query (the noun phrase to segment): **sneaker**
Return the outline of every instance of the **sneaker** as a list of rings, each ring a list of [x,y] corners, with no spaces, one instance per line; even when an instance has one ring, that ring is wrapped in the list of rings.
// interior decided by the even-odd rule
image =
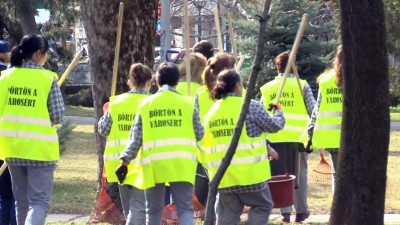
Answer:
[[[296,214],[296,217],[295,222],[301,222],[307,219],[310,215],[310,214],[311,213],[308,212],[304,213]]]
[[[283,213],[281,214],[283,218],[282,217],[282,221],[286,223],[290,223],[290,218],[291,214],[289,213]]]

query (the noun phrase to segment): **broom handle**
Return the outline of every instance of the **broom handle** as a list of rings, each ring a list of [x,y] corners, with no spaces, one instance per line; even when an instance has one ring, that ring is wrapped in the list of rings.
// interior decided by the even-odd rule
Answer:
[[[278,104],[281,96],[282,94],[286,79],[289,73],[297,53],[303,33],[304,33],[305,27],[307,23],[308,19],[308,14],[304,14],[301,21],[298,32],[297,33],[292,49],[290,52],[288,61],[286,67],[284,71],[283,78],[283,82],[282,80],[281,86],[275,100],[275,104]]]
[[[216,28],[217,36],[218,45],[219,53],[224,53],[223,45],[222,41],[222,37],[220,27],[219,17],[218,13],[218,9],[216,8],[215,7],[213,11],[214,15],[215,27]]]
[[[186,74],[187,90],[188,96],[192,96],[191,89],[191,84],[190,86],[191,80],[191,73],[190,46],[190,41],[189,22],[189,15],[188,0],[185,0],[184,3],[184,24],[185,30],[184,35],[186,47],[184,65],[185,63]]]
[[[324,155],[324,151],[321,147],[319,150],[319,154],[321,158],[321,160],[324,160],[325,161]]]
[[[121,35],[122,30],[123,14],[124,8],[124,4],[122,1],[119,6],[118,22],[117,27],[116,44],[114,57],[113,72],[112,77],[111,96],[114,96],[116,92],[117,77],[118,71],[118,65],[120,49]]]
[[[63,74],[60,78],[58,82],[58,86],[61,86],[62,84],[66,79],[72,70],[77,64],[78,60],[79,60],[83,53],[83,50],[79,50],[81,51],[78,51],[74,58],[67,68]]]
[[[7,164],[4,160],[4,162],[0,169],[0,177],[6,169],[7,168]]]

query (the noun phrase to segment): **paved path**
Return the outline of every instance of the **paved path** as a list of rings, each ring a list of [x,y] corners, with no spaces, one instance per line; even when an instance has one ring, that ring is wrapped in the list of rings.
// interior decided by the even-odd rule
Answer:
[[[46,222],[56,223],[57,222],[70,223],[74,222],[85,223],[89,220],[89,216],[87,215],[73,214],[49,214],[47,217]],[[328,223],[329,219],[329,215],[310,215],[310,217],[302,224],[315,223],[320,223],[318,224]],[[385,219],[384,224],[387,225],[391,224],[395,224],[399,225],[400,223],[400,214],[385,214],[384,221]],[[281,216],[276,214],[274,214],[270,216],[270,222],[273,223],[277,223],[281,222]],[[292,215],[291,221],[294,221],[296,215]],[[242,220],[246,220],[246,215],[242,215]]]
[[[391,122],[390,125],[390,130],[393,131],[400,131],[400,122]]]

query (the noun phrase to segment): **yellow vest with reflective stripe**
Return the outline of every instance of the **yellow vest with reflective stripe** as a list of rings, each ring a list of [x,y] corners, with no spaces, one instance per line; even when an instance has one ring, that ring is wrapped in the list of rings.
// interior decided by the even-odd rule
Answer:
[[[137,111],[139,100],[150,95],[145,94],[131,93],[126,93],[110,98],[110,103],[109,110],[112,120],[112,126],[108,137],[104,154],[104,159],[107,181],[110,182],[117,182],[118,180],[115,174],[115,171],[120,164],[119,155],[126,147],[134,117]],[[139,169],[140,151],[137,157],[128,166],[128,173],[123,183],[132,185],[136,177],[136,173]]]
[[[284,128],[276,133],[268,134],[268,140],[274,143],[277,142],[300,142],[300,137],[304,130],[310,118],[309,118],[302,94],[300,91],[296,78],[286,78],[285,85],[281,96],[280,101],[286,122]],[[263,104],[265,108],[269,108],[268,104],[275,102],[276,96],[278,93],[283,80],[284,79],[280,77],[276,77],[273,81],[269,82],[261,87],[260,90],[264,99]],[[300,80],[301,85],[303,89],[306,83],[304,80]]]
[[[55,161],[59,159],[59,144],[56,129],[51,123],[47,103],[50,90],[54,79],[58,76],[53,72],[41,69],[13,68],[6,71],[0,78],[0,148],[0,158],[14,158],[43,161]]]
[[[214,103],[214,102],[211,97],[209,92],[207,86],[202,86],[198,91],[198,96],[199,112],[201,123],[204,124],[204,117],[207,113],[211,107]]]
[[[266,137],[265,133],[258,137],[253,138],[248,136],[246,130],[246,124],[243,128],[240,138],[238,146],[232,160],[219,185],[218,188],[222,188],[236,186],[242,186],[256,184],[266,181],[271,177],[269,161],[266,146]],[[213,105],[209,112],[205,117],[205,133],[206,163],[210,178],[213,178],[226,153],[232,137],[244,100],[243,97],[229,96],[224,99],[219,100]]]
[[[181,83],[180,81],[176,87],[176,91],[185,96],[189,96],[188,93],[187,87],[187,83],[186,81],[182,81]],[[191,89],[191,96],[195,96],[196,92],[202,87],[199,83],[192,82],[190,83]]]
[[[141,162],[143,169],[143,181],[142,188],[146,189],[160,183],[171,182],[185,182],[194,183],[197,163],[197,152],[196,139],[193,124],[193,118],[194,108],[192,100],[175,92],[167,90],[163,90],[145,99],[139,107],[139,112],[142,118],[143,132],[143,138]]]
[[[332,71],[325,76],[324,76],[320,82],[320,90],[322,98],[321,103],[317,117],[312,140],[314,149],[325,148],[339,148],[340,146],[341,125],[342,119],[342,94],[337,86],[335,72]]]

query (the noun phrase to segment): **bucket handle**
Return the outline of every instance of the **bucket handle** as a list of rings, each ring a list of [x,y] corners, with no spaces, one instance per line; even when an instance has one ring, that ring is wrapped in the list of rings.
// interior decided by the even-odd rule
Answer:
[[[287,178],[288,176],[289,178],[290,174],[288,172],[286,164],[285,164],[281,158],[280,157],[277,161],[281,163],[283,165],[285,172],[284,176],[285,174]]]

